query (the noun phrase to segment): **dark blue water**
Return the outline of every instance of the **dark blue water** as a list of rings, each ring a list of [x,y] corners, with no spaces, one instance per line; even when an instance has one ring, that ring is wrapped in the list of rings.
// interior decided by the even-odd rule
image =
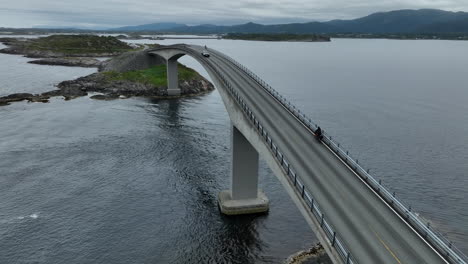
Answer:
[[[226,217],[219,213],[216,200],[217,193],[229,187],[229,120],[218,94],[216,92],[197,98],[167,101],[154,101],[147,99],[131,99],[106,102],[83,98],[67,101],[57,98],[46,104],[16,103],[0,109],[0,263],[278,263],[291,254],[316,242],[314,236],[280,185],[263,164],[260,171],[262,186],[271,196],[271,203],[276,209],[264,216]]]
[[[261,185],[272,202],[269,215],[229,218],[219,214],[216,203],[216,193],[229,187],[229,120],[217,91],[204,96],[182,100],[158,101],[141,98],[111,101],[95,101],[86,97],[68,101],[57,98],[46,104],[15,103],[0,109],[0,263],[279,263],[291,254],[314,243],[316,239],[287,195],[269,170],[261,163]],[[466,42],[432,41],[338,40],[328,43],[274,43],[239,41],[197,41],[226,52],[248,66],[284,94],[349,149],[372,172],[466,252],[468,248],[468,178],[466,174],[468,170],[468,91],[466,87],[468,49]],[[9,64],[8,71],[0,71],[0,94],[33,90],[32,83],[39,89],[50,90],[52,82],[46,73],[55,72],[67,80],[84,73],[83,69],[41,66],[28,71],[18,56],[0,55],[1,64]],[[201,71],[200,66],[192,60],[183,58],[183,62]],[[1,89],[13,74],[19,81],[9,82],[8,91]]]

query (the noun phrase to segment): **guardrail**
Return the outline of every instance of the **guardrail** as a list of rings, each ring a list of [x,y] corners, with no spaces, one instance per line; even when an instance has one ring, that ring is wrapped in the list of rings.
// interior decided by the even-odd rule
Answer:
[[[258,120],[243,99],[230,83],[216,67],[212,67],[212,70],[218,75],[225,86],[236,102],[238,103],[242,110],[265,142],[269,147],[271,152],[278,162],[286,175],[288,175],[289,179],[296,189],[296,190],[310,209],[312,214],[320,224],[321,227],[329,240],[330,245],[335,248],[338,254],[345,264],[357,264],[358,262],[354,259],[342,240],[326,219],[318,204],[311,194],[311,192],[306,188],[301,179],[297,174],[269,135],[268,133]]]
[[[411,210],[411,206],[406,205],[397,199],[395,192],[391,193],[384,187],[381,180],[378,181],[369,174],[369,170],[365,170],[358,162],[351,157],[348,151],[344,150],[344,148],[322,129],[323,142],[346,164],[362,179],[405,220],[450,263],[463,264],[467,264],[468,260],[467,256],[457,248],[439,232],[432,227],[429,222],[425,223]],[[310,206],[312,212],[320,222],[322,227],[333,245],[346,263],[357,263],[352,258],[337,235],[326,221],[316,202],[306,189],[302,182],[292,169],[287,161],[264,129],[245,103],[217,69],[213,68],[215,72],[221,76],[223,81],[236,100],[264,138],[283,168],[301,193],[302,198],[304,198]],[[314,129],[319,126],[315,123],[269,85],[250,70],[230,57],[213,49],[208,49],[212,52],[228,60],[241,70],[246,73],[264,89],[287,109],[313,133]]]

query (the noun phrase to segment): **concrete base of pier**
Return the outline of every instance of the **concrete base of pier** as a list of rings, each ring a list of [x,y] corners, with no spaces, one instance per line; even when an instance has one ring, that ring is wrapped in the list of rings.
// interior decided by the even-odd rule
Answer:
[[[178,89],[168,89],[167,92],[169,96],[179,96],[181,94],[181,90],[177,88]]]
[[[228,215],[237,215],[259,213],[266,213],[269,209],[269,201],[265,194],[260,190],[258,190],[257,198],[245,199],[240,199],[236,200],[232,199],[230,190],[226,190],[220,192],[218,196],[218,201],[219,207],[222,213]]]

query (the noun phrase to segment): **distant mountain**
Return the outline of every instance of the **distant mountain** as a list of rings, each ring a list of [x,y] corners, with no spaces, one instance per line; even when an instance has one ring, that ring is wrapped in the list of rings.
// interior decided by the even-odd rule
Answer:
[[[439,33],[468,32],[468,13],[464,12],[453,12],[431,9],[422,9],[420,10],[401,10],[375,13],[368,16],[352,20],[337,20],[326,22],[326,24],[336,26],[341,32],[364,33]]]
[[[311,33],[329,33],[334,32],[338,30],[335,26],[322,23],[318,22],[300,23],[287,24],[267,25],[258,24],[250,22],[249,23],[237,25],[229,26],[204,25],[194,26],[189,26],[173,28],[170,32],[181,33],[208,34],[215,33],[219,34],[222,33],[294,33],[298,34]]]
[[[250,22],[250,23],[228,26],[224,26],[207,24],[192,26],[176,23],[157,23],[108,29],[107,31],[126,32],[147,32],[170,33],[207,34],[248,33],[280,33],[313,34],[354,33],[385,34],[391,33],[414,34],[419,34],[436,33],[440,34],[449,33],[468,33],[468,12],[454,12],[432,9],[421,9],[419,10],[400,10],[385,12],[379,12],[361,18],[349,20],[334,20],[326,22],[317,22],[265,25]]]
[[[147,24],[135,26],[128,26],[116,28],[108,29],[112,31],[126,32],[147,31],[163,31],[170,30],[174,28],[182,27],[186,27],[186,25],[184,24],[174,23],[168,22],[170,23],[164,22],[166,23],[157,23]]]
[[[251,23],[229,26],[206,25],[190,26],[186,25],[160,31],[179,33],[210,34],[231,33],[294,33],[298,34],[327,33],[468,33],[468,13],[464,12],[454,12],[431,9],[422,9],[418,10],[401,10],[375,13],[361,18],[350,20],[334,20],[326,22],[318,22],[266,25]]]
[[[454,21],[444,22],[440,22],[432,24],[424,25],[417,29],[421,32],[440,33],[468,33],[468,17],[465,16],[464,18],[462,17]]]

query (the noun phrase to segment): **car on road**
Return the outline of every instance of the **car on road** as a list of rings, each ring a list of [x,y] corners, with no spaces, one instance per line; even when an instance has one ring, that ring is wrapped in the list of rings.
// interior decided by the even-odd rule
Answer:
[[[201,54],[205,57],[210,57],[210,55],[207,51],[203,51]]]

